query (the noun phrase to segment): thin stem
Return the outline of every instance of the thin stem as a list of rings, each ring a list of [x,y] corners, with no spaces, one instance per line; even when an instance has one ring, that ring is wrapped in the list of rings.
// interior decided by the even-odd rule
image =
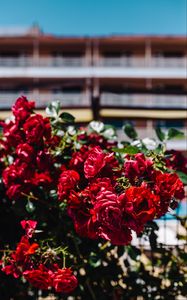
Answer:
[[[67,254],[63,253],[63,268],[66,268],[66,255]]]
[[[46,205],[49,206],[50,206],[50,204],[44,201],[43,201],[36,197],[35,196],[26,194],[22,192],[21,194],[26,197],[28,198],[26,199],[30,200],[28,201],[33,200]]]
[[[97,300],[97,299],[92,288],[90,284],[89,279],[87,279],[86,282],[86,284],[90,293],[93,300]]]

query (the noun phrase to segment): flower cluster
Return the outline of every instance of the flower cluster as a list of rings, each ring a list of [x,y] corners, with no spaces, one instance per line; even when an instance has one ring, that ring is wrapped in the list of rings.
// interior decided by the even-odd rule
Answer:
[[[22,228],[25,230],[25,235],[22,236],[20,241],[17,246],[15,251],[10,251],[9,255],[4,255],[1,262],[3,272],[16,278],[22,277],[26,279],[31,285],[39,289],[43,290],[47,290],[51,288],[54,288],[56,292],[63,293],[69,293],[73,291],[77,286],[77,279],[70,268],[60,268],[57,262],[59,258],[56,251],[49,248],[44,250],[40,247],[38,243],[32,242],[31,244],[30,240],[33,236],[37,223],[36,221],[28,220],[23,220],[21,223]]]
[[[3,171],[2,176],[3,181],[6,188],[6,193],[9,198],[15,200],[22,199],[32,191],[32,193],[37,193],[37,187],[41,186],[48,190],[53,186],[55,180],[54,171],[54,163],[50,154],[49,149],[53,141],[51,134],[51,128],[49,118],[44,118],[39,114],[33,114],[34,102],[28,102],[25,97],[19,97],[12,109],[14,116],[14,120],[3,124],[3,138],[0,142],[3,149],[3,155],[7,157],[7,155],[12,155],[13,162],[6,167]]]
[[[156,169],[153,160],[145,157],[144,153],[138,153],[134,155],[126,155],[122,164],[115,158],[114,151],[107,152],[103,150],[98,146],[94,146],[89,150],[83,146],[80,151],[75,153],[69,163],[71,169],[63,171],[59,179],[58,190],[58,196],[60,201],[67,200],[68,213],[73,220],[75,228],[78,234],[91,238],[102,238],[111,241],[112,244],[121,245],[129,244],[131,240],[131,231],[141,232],[147,222],[163,215],[167,212],[170,205],[176,205],[177,201],[183,199],[184,195],[183,185],[181,181],[175,173],[164,173]]]

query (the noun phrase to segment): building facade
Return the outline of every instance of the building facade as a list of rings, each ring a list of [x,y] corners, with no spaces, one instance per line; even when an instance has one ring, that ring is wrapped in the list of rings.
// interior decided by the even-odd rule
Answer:
[[[120,126],[126,120],[130,120],[141,129],[149,131],[155,126],[170,127],[170,126],[184,128],[186,123],[187,93],[187,44],[185,36],[118,36],[96,37],[61,37],[43,34],[37,27],[24,31],[10,32],[0,31],[0,107],[2,117],[8,116],[11,105],[20,94],[24,94],[31,100],[36,100],[37,108],[42,110],[50,101],[59,100],[64,110],[72,112],[77,118],[77,122],[87,122],[94,118],[106,120]]]

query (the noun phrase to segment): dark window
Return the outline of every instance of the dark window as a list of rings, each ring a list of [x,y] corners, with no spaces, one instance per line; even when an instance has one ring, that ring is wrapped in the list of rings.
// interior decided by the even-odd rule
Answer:
[[[11,57],[15,57],[15,58],[20,56],[23,54],[21,52],[13,51],[7,51],[9,52],[5,51],[7,52],[0,52],[0,57],[4,57],[4,58],[8,57],[6,58]]]
[[[182,57],[184,56],[184,52],[180,51],[165,51],[161,52],[157,52],[156,51],[155,56],[162,57],[171,58]]]
[[[70,58],[77,57],[81,57],[85,54],[81,51],[80,52],[78,51],[73,52],[67,51],[59,51],[55,52],[52,52],[52,56],[57,57],[65,57],[69,58],[70,56]]]
[[[185,124],[186,123],[182,120],[157,120],[155,125],[156,127],[171,128],[171,127],[176,128],[183,128]]]

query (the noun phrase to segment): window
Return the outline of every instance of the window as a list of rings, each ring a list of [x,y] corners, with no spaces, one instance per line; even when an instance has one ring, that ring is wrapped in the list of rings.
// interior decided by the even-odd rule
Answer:
[[[182,120],[158,120],[154,123],[156,123],[155,125],[156,127],[171,128],[171,127],[176,128],[183,128],[185,126],[185,122]]]

